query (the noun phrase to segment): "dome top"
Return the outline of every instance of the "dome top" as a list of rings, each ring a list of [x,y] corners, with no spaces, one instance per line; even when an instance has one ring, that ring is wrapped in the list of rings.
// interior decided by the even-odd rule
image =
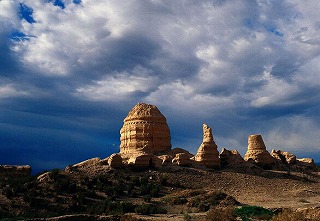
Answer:
[[[164,116],[155,105],[148,104],[144,103],[138,103],[133,107],[124,120],[124,122],[134,120],[147,120],[151,118],[154,120],[156,119],[159,122],[166,122],[166,118]]]

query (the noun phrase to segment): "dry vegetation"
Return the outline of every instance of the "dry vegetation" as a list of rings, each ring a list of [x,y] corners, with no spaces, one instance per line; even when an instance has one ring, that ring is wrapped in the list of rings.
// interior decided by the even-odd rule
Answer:
[[[43,218],[72,214],[87,214],[86,218],[80,220],[119,220],[125,221],[144,220],[167,220],[222,221],[233,220],[254,221],[258,220],[287,221],[293,220],[320,221],[320,191],[319,186],[320,178],[318,172],[308,173],[303,173],[280,171],[266,171],[255,167],[248,171],[222,170],[218,171],[176,167],[171,167],[158,170],[137,171],[128,168],[124,169],[105,171],[99,174],[89,175],[80,171],[69,172],[58,170],[53,170],[46,174],[45,180],[40,182],[34,177],[23,178],[15,177],[0,178],[0,185],[1,190],[0,199],[0,220],[11,220]],[[78,220],[80,217],[72,219],[69,216],[68,220]],[[291,208],[282,210],[283,207]],[[57,220],[65,220],[61,218]]]

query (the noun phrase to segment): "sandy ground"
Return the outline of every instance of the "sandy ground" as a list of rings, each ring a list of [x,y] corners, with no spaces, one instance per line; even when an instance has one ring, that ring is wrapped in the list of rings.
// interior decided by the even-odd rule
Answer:
[[[223,171],[221,172],[211,172],[201,175],[181,176],[181,180],[186,179],[188,180],[181,181],[187,185],[201,188],[210,189],[215,189],[220,190],[236,198],[240,203],[244,204],[261,206],[267,208],[273,208],[286,207],[295,208],[320,207],[320,172],[307,174],[297,173],[290,173],[279,171],[262,171],[262,173],[257,175],[227,171]],[[189,181],[193,179],[193,183]]]
[[[252,174],[229,171],[207,171],[195,170],[192,172],[181,171],[175,174],[175,179],[180,180],[181,184],[192,189],[220,190],[234,197],[242,204],[261,206],[265,208],[273,209],[280,208],[291,208],[295,209],[312,208],[320,208],[320,173],[316,172],[308,174],[279,171],[263,171],[259,174]],[[180,221],[184,220],[184,214],[182,214],[183,208],[176,209],[176,214],[164,215],[143,216],[135,215],[133,216],[148,220]],[[191,213],[187,213],[192,217],[192,220],[205,220],[205,213]]]

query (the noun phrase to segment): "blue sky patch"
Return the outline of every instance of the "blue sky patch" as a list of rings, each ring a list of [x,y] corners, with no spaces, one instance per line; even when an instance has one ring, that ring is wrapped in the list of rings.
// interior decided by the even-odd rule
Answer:
[[[254,21],[250,19],[245,19],[244,23],[245,27],[249,28],[250,29],[254,29]]]
[[[27,40],[30,38],[25,34],[19,31],[15,31],[10,34],[10,39],[15,40],[13,41]]]
[[[26,21],[30,23],[34,23],[36,22],[33,17],[32,14],[33,14],[33,10],[32,8],[27,6],[27,5],[20,3],[20,6],[19,11],[20,17],[21,19],[25,19]]]
[[[49,0],[49,2],[52,2],[54,6],[57,6],[61,8],[62,9],[66,8],[65,7],[65,5],[63,1],[61,0]]]
[[[76,4],[80,4],[81,2],[81,0],[73,0],[73,3]]]
[[[278,31],[276,27],[269,25],[265,25],[265,29],[269,32],[270,32],[278,36],[283,37],[284,34],[282,32]]]

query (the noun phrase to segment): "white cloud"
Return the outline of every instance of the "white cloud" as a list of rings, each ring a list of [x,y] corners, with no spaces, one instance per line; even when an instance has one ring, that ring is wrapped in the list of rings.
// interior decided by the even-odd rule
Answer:
[[[84,106],[93,104],[89,101],[105,101],[108,111],[119,111],[116,107],[107,105],[118,100],[122,108],[137,101],[145,101],[162,107],[173,116],[177,118],[176,122],[188,121],[188,127],[182,129],[183,134],[175,134],[181,137],[188,136],[188,140],[194,140],[194,123],[204,120],[215,123],[214,128],[225,131],[225,135],[219,133],[218,139],[229,148],[236,148],[241,142],[237,141],[248,132],[261,127],[270,142],[274,137],[273,145],[283,142],[287,146],[304,143],[310,147],[310,142],[302,137],[309,137],[307,127],[318,133],[320,127],[311,121],[319,116],[304,116],[310,107],[319,106],[318,91],[319,84],[320,26],[319,4],[312,0],[302,2],[297,0],[273,1],[197,1],[145,0],[125,1],[112,0],[104,1],[82,0],[80,5],[73,4],[71,0],[64,1],[66,7],[62,9],[51,2],[26,0],[7,1],[1,0],[0,5],[0,13],[1,37],[8,37],[11,31],[16,29],[31,37],[24,41],[17,41],[4,47],[12,49],[11,53],[0,58],[11,58],[22,66],[17,65],[17,70],[11,71],[10,64],[0,63],[6,65],[3,78],[13,83],[0,86],[0,99],[22,96],[38,96],[40,91],[53,100],[58,97],[53,103],[61,109],[66,106],[58,102],[75,100]],[[36,22],[31,24],[24,20],[19,20],[19,1],[33,9],[33,17]],[[303,128],[293,130],[298,124],[294,121],[299,121]],[[300,114],[299,118],[286,118],[290,114],[296,116]],[[286,133],[290,133],[290,141],[285,139]],[[281,127],[282,119],[286,122],[286,127]],[[34,107],[30,103],[28,108],[32,111]],[[89,112],[85,107],[83,113]]]
[[[28,96],[29,94],[29,92],[21,90],[18,89],[15,85],[11,84],[2,84],[4,85],[0,85],[0,99],[11,98],[21,96]]]
[[[320,134],[320,129],[316,122],[309,118],[302,116],[289,116],[291,117],[284,118],[280,120],[276,120],[272,122],[273,126],[264,137],[264,139],[269,150],[274,149],[280,149],[295,152],[315,152],[320,151],[320,147],[319,145],[320,141],[319,132]]]
[[[222,110],[235,107],[233,101],[234,97],[221,97],[215,96],[208,94],[199,94],[194,91],[197,89],[190,85],[186,84],[181,81],[177,81],[170,83],[159,86],[158,90],[155,91],[145,98],[145,102],[156,103],[161,103],[162,106],[166,106],[177,113],[182,113],[186,114],[188,113],[192,113],[196,115],[207,116],[212,116],[213,113],[217,113]]]
[[[265,82],[261,88],[257,88],[251,95],[251,105],[255,107],[261,107],[271,105],[275,105],[282,106],[295,104],[297,102],[293,98],[299,91],[298,86],[290,84],[283,79],[279,79],[275,77],[267,70],[265,70],[261,78],[256,80]]]
[[[0,1],[0,51],[1,49],[0,56],[0,60],[3,60],[2,61],[6,59],[7,55],[6,53],[6,49],[9,48],[6,44],[11,41],[7,37],[11,37],[11,33],[16,31],[21,28],[20,23],[20,21],[18,12],[18,4],[14,1],[6,0],[8,1]],[[0,70],[1,68],[1,61],[0,62]]]
[[[317,56],[302,66],[300,67],[299,71],[296,75],[294,80],[302,83],[308,87],[319,87],[320,85],[320,56]]]
[[[23,32],[30,36],[35,36],[29,40],[15,46],[15,50],[22,56],[22,61],[28,65],[40,70],[44,75],[70,75],[75,66],[85,64],[91,59],[95,59],[96,56],[102,49],[99,44],[110,34],[107,27],[108,17],[108,5],[90,4],[77,5],[69,2],[64,10],[50,3],[43,2],[25,1],[27,5],[33,8],[33,16],[36,22],[31,24],[23,21]]]
[[[83,0],[80,5],[73,4],[72,1],[65,1],[65,10],[49,2],[24,0],[23,2],[33,9],[33,16],[36,23],[21,22],[23,32],[34,37],[27,41],[17,44],[12,48],[28,66],[46,75],[78,75],[80,71],[87,73],[87,80],[95,83],[82,87],[78,87],[77,91],[95,99],[105,98],[106,94],[126,96],[130,97],[134,91],[146,92],[146,100],[164,99],[159,101],[166,102],[168,96],[161,96],[168,89],[174,91],[170,94],[173,100],[187,100],[185,97],[188,93],[188,102],[205,103],[200,100],[212,100],[216,103],[228,104],[237,97],[238,104],[245,103],[249,99],[254,107],[294,103],[293,97],[305,89],[302,84],[292,84],[292,80],[299,79],[306,66],[315,66],[310,61],[320,50],[316,42],[320,29],[318,10],[313,1],[300,2],[296,1],[259,1],[255,2],[249,1],[203,1],[199,2],[185,1],[180,2],[164,1],[108,1],[94,2],[90,0]],[[140,79],[136,74],[128,81],[133,70],[126,70],[124,76],[117,70],[133,61],[131,69],[139,65],[139,61],[123,60],[121,52],[115,60],[119,65],[110,70],[101,70],[111,63],[120,44],[115,44],[116,39],[125,38],[124,44],[130,44],[132,33],[154,42],[160,48],[152,56],[148,57],[144,68],[153,70]],[[159,90],[155,92],[140,82],[153,81],[157,79]],[[299,80],[311,82],[318,75],[309,73],[306,79]],[[268,73],[264,72],[266,66],[274,67]],[[138,51],[125,51],[132,56]],[[99,76],[96,76],[92,67],[96,67]],[[218,94],[226,91],[227,96]],[[108,73],[106,77],[101,77],[104,73]]]
[[[13,28],[15,28],[19,27],[19,17],[17,12],[18,4],[17,5],[15,1],[5,0],[7,1],[0,1],[0,33],[3,32],[5,32]]]
[[[156,87],[156,85],[159,80],[158,77],[148,76],[148,70],[141,67],[136,67],[132,73],[123,72],[121,73],[115,73],[111,76],[107,76],[100,80],[96,81],[92,84],[80,87],[76,89],[76,94],[79,96],[83,96],[90,100],[99,101],[123,101],[128,99],[136,93],[144,93],[148,92]]]

